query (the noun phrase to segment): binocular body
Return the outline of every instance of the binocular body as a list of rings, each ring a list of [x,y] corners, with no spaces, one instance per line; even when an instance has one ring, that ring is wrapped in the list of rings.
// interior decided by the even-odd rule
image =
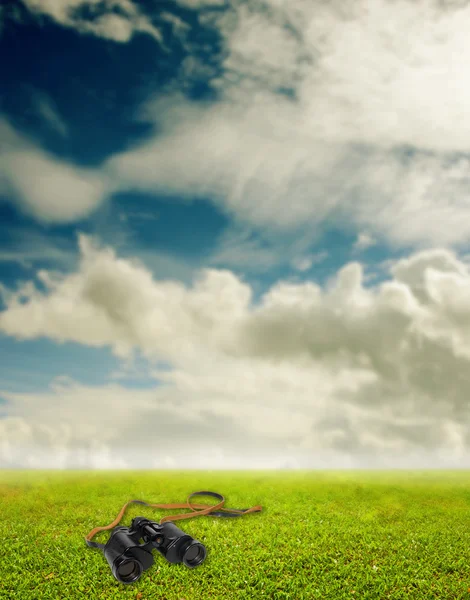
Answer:
[[[103,552],[115,578],[121,583],[128,584],[136,582],[145,570],[151,567],[154,561],[152,550],[156,549],[169,563],[177,564],[182,562],[187,568],[193,568],[201,564],[206,556],[206,549],[204,545],[182,531],[171,522],[160,524],[142,517],[134,518],[130,527],[121,526],[114,529],[104,547]]]

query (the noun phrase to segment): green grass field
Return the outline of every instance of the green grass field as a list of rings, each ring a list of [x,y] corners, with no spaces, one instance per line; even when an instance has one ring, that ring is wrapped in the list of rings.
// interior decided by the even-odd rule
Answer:
[[[470,599],[470,472],[343,471],[339,472],[115,472],[0,471],[0,532],[3,546],[0,561],[0,597],[7,599],[134,599],[139,600],[296,599]],[[224,494],[228,508],[244,508],[261,503],[263,512],[232,519],[201,517],[176,523],[208,547],[207,561],[195,569],[172,565],[155,551],[155,564],[134,584],[126,586],[116,582],[101,551],[87,547],[83,538],[93,527],[110,523],[124,503],[134,498],[153,503],[184,502],[190,492],[207,489]],[[128,526],[133,517],[140,515],[157,520],[171,513],[131,504],[121,523]],[[94,540],[105,541],[108,533],[101,533]]]

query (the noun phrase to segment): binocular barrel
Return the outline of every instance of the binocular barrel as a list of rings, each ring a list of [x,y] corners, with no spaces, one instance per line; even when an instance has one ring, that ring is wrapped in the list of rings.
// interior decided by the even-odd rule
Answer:
[[[159,524],[142,517],[138,517],[133,520],[131,527],[119,527],[114,529],[103,550],[106,559],[111,568],[114,577],[123,584],[130,584],[136,582],[141,576],[144,570],[150,568],[154,561],[152,550],[156,549],[169,562],[175,564],[182,563],[189,568],[193,568],[201,564],[207,555],[205,546],[178,528],[171,522]]]
[[[164,532],[164,542],[155,548],[165,557],[168,562],[175,564],[182,562],[189,568],[194,568],[203,562],[206,556],[206,548],[199,542],[183,532],[171,522],[167,522],[163,524]]]

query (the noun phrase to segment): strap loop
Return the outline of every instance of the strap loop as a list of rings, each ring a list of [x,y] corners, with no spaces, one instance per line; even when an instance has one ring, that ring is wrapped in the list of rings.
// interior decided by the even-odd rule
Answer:
[[[166,509],[189,509],[193,512],[187,513],[181,513],[164,517],[160,520],[160,524],[169,521],[173,521],[191,518],[199,516],[230,517],[236,517],[255,512],[261,512],[262,506],[255,506],[248,509],[230,509],[224,508],[225,498],[220,494],[208,491],[193,492],[189,495],[186,503],[160,504],[152,504],[139,500],[130,500],[122,507],[117,516],[109,525],[96,527],[89,532],[85,538],[87,545],[91,547],[104,548],[104,544],[90,541],[99,532],[111,529],[117,525],[121,520],[128,506],[133,503],[140,504],[151,508]],[[198,504],[192,503],[191,500],[195,496],[209,496],[219,501],[215,505]]]

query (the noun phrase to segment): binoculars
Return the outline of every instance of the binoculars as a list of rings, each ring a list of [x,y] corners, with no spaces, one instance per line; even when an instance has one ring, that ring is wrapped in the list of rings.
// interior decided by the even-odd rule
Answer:
[[[142,517],[135,517],[132,522],[130,527],[120,526],[113,530],[107,542],[102,549],[105,557],[111,568],[114,577],[123,584],[131,584],[137,581],[145,570],[151,567],[155,560],[151,550],[155,549],[165,557],[167,561],[174,564],[182,563],[189,568],[193,568],[201,564],[206,556],[206,549],[204,545],[182,531],[170,521],[160,524]]]

